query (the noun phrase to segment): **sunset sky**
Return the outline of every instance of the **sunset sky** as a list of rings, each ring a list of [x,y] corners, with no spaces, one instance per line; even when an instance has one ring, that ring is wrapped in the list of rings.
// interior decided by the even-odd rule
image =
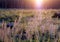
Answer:
[[[27,9],[60,9],[60,0],[0,0],[0,8],[14,8]]]

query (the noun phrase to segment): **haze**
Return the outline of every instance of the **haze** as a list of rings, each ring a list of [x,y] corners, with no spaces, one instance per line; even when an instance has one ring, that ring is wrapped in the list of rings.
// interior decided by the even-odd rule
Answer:
[[[36,8],[35,0],[31,1],[33,0],[0,0],[0,8],[14,8],[27,9],[36,9],[35,6]],[[37,9],[60,9],[60,0],[43,0],[43,2],[40,1],[40,4],[38,6],[40,7]]]

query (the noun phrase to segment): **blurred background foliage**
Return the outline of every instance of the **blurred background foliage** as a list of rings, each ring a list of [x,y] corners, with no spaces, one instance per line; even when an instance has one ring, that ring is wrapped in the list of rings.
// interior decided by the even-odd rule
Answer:
[[[15,19],[17,18],[17,20],[19,16],[15,14],[0,14],[0,22],[4,21],[9,22],[14,22]]]

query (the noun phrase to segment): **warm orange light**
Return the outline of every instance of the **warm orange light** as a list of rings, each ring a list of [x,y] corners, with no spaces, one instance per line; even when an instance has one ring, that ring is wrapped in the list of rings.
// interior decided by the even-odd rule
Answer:
[[[35,0],[35,8],[41,8],[43,1],[44,0]]]
[[[32,8],[37,9],[41,9],[46,6],[43,5],[48,5],[48,3],[52,2],[48,0],[26,0],[25,2],[26,6],[32,7]]]

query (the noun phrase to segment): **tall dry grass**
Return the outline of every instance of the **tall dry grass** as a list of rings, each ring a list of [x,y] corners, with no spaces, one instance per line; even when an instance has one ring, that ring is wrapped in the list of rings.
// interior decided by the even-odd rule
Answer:
[[[37,16],[37,13],[32,17],[27,16],[29,17],[23,17],[21,14],[20,17],[17,19],[15,19],[14,24],[12,30],[11,27],[8,27],[6,26],[7,24],[4,20],[1,25],[3,26],[0,28],[0,40],[3,42],[60,42],[60,39],[59,34],[60,32],[58,32],[57,33],[58,25],[54,25],[52,24],[56,22],[55,21],[49,17],[46,16],[46,14],[48,12],[43,13],[43,12],[40,14],[40,13],[39,12]],[[46,17],[45,17],[42,15],[40,15],[43,14],[45,14]],[[50,14],[50,13],[49,12],[49,14]],[[43,17],[42,18],[42,16],[43,16]],[[23,21],[23,22],[22,23],[22,21]]]

